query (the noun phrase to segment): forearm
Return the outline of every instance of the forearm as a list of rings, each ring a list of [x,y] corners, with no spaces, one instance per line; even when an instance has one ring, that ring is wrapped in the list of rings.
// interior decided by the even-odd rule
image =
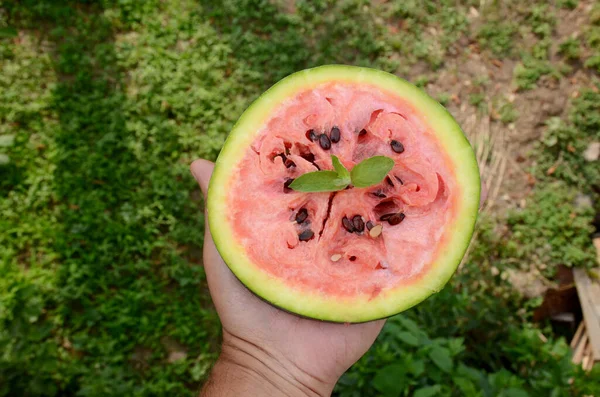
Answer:
[[[257,347],[238,339],[226,335],[221,354],[212,371],[210,376],[201,393],[200,397],[250,396],[254,397],[269,396],[314,397],[324,397],[330,395],[334,385],[330,383],[324,383],[309,377],[302,373],[298,373],[288,368],[266,352]]]

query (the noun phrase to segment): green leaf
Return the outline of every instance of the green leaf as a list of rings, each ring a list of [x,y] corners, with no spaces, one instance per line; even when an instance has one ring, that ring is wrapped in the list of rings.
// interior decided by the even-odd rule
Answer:
[[[529,397],[529,394],[524,390],[520,388],[509,388],[505,390],[500,394],[504,397]]]
[[[448,373],[452,370],[453,364],[452,359],[450,353],[448,349],[440,346],[434,346],[429,353],[429,356],[434,363],[442,370]]]
[[[461,376],[453,376],[453,382],[458,388],[461,392],[463,396],[475,396],[479,395],[477,388],[472,380]]]
[[[337,156],[333,155],[332,156],[331,155],[332,159],[333,166],[338,175],[339,180],[340,179],[348,182],[348,185],[351,181],[351,177],[350,173],[341,162]]]
[[[414,359],[416,360],[413,360],[407,365],[409,372],[413,374],[414,376],[419,377],[425,370],[425,363],[423,360],[419,359]]]
[[[398,315],[394,317],[394,321],[395,320],[401,323],[403,327],[407,329],[410,333],[415,334],[417,334],[421,332],[421,331],[417,323],[403,315]]]
[[[442,386],[438,385],[433,385],[435,386],[429,386],[420,388],[414,392],[413,397],[431,397],[437,395],[440,391]]]
[[[399,364],[393,364],[385,367],[378,371],[373,381],[373,386],[386,397],[394,397],[399,396],[404,387],[406,371],[403,365]]]
[[[391,158],[384,156],[374,156],[361,162],[354,167],[351,172],[352,184],[357,187],[366,187],[374,185],[381,182],[393,167],[395,162]]]
[[[337,172],[333,171],[318,171],[304,174],[294,180],[290,185],[291,188],[297,191],[306,192],[326,192],[342,190],[348,185],[348,183],[338,178]]]
[[[447,346],[450,352],[451,356],[456,356],[463,352],[465,348],[463,344],[464,340],[461,338],[453,338],[449,339],[446,339],[447,343]]]
[[[467,366],[460,362],[457,369],[457,373],[462,376],[467,378],[475,382],[480,382],[484,377],[483,373],[474,368]]]
[[[411,346],[419,346],[420,344],[418,338],[409,332],[403,331],[404,332],[400,332],[396,335],[398,339]]]

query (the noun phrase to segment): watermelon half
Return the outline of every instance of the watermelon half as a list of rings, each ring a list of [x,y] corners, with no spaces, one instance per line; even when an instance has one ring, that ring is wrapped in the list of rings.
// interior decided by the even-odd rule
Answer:
[[[258,296],[283,309],[307,317],[338,322],[362,322],[391,316],[415,305],[442,288],[457,268],[471,239],[479,206],[480,178],[474,152],[457,123],[443,107],[418,88],[391,74],[367,68],[333,65],[300,71],[283,79],[258,98],[243,114],[232,130],[218,158],[210,183],[207,203],[210,229],[221,256],[240,281]],[[385,155],[395,160],[394,168],[380,184],[366,188],[352,188],[336,192],[302,193],[289,188],[290,181],[307,172],[332,169],[332,153],[349,169],[362,160],[377,155]]]

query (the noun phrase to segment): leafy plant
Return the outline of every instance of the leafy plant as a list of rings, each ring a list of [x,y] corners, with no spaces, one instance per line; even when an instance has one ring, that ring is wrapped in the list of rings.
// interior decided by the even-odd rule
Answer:
[[[529,11],[526,19],[532,30],[538,37],[543,39],[548,38],[551,36],[553,29],[556,24],[556,18],[552,10],[548,4],[541,3],[543,4],[534,4]]]
[[[588,58],[584,63],[584,67],[597,71],[595,72],[600,72],[600,55],[596,54]]]
[[[600,108],[598,104],[600,95],[596,90],[588,89],[582,91],[579,97],[573,101],[567,122],[554,118],[549,119],[539,149],[539,158],[538,173],[540,178],[558,178],[568,183],[574,189],[579,190],[594,197],[598,197],[596,191],[600,183],[600,171],[594,162],[585,159],[584,152],[592,143],[600,140]]]
[[[522,59],[522,63],[517,64],[514,70],[515,81],[518,88],[524,90],[528,90],[534,88],[539,79],[543,76],[548,75],[556,79],[561,77],[560,73],[547,61],[537,59],[530,55],[525,54]]]
[[[485,100],[486,98],[484,93],[482,92],[477,92],[475,93],[471,93],[469,96],[469,103],[477,108],[479,111],[484,112],[487,110],[487,104]]]
[[[447,93],[442,93],[438,95],[436,99],[441,105],[446,106],[449,104],[451,97],[451,95]]]
[[[517,31],[515,23],[510,21],[489,20],[483,25],[481,27],[477,35],[482,47],[490,50],[495,56],[502,57],[510,56],[514,50],[514,43]]]
[[[559,47],[559,51],[566,59],[571,60],[576,60],[580,59],[581,53],[581,44],[578,39],[573,37],[569,37],[561,43]]]
[[[591,267],[596,262],[591,239],[593,212],[592,207],[579,207],[575,205],[577,191],[570,190],[564,183],[555,182],[536,189],[530,200],[535,204],[511,213],[508,219],[508,223],[511,228],[511,238],[516,248],[515,255],[516,259],[525,259],[525,263],[529,263],[537,266],[547,274],[552,275],[558,265]]]
[[[577,0],[558,0],[557,2],[557,6],[568,9],[575,9],[579,3],[579,1]]]
[[[500,118],[501,121],[506,124],[516,121],[519,115],[518,111],[515,109],[514,104],[510,102],[505,102],[507,103],[502,104],[499,110]]]
[[[537,330],[526,328],[522,330],[512,329],[505,346],[498,346],[513,363],[512,371],[503,368],[497,371],[488,371],[464,363],[464,345],[462,339],[450,337],[431,338],[418,323],[400,315],[388,320],[376,344],[337,384],[334,395],[342,397],[363,395],[393,397],[405,395],[420,396],[523,396],[546,395],[566,396],[581,393],[580,385],[590,382],[585,386],[597,391],[599,385],[570,362],[570,352],[563,340],[545,342],[540,341]]]

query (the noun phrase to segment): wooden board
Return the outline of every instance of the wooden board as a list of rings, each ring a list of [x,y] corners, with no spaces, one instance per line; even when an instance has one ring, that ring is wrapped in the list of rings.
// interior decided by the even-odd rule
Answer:
[[[584,333],[585,327],[585,323],[583,320],[579,325],[575,334],[570,344],[571,349],[575,349],[578,345],[581,338]]]
[[[576,286],[582,309],[590,346],[593,356],[593,361],[600,360],[600,284],[599,280],[592,279],[584,269],[574,269],[573,273]],[[600,263],[600,238],[595,238],[593,242],[596,249],[599,265]],[[596,275],[600,275],[600,267],[593,270]]]
[[[600,274],[600,266],[589,273],[583,269],[573,269],[573,275],[584,318],[571,342],[571,348],[574,349],[573,358],[574,363],[582,363],[585,370],[591,369],[596,361],[600,361],[600,281],[598,277]],[[600,238],[596,238],[592,241],[596,249],[598,264],[600,264]]]
[[[576,347],[574,351],[572,359],[573,363],[577,364],[581,363],[586,347],[589,345],[587,336],[584,332],[580,341]]]
[[[600,295],[596,295],[597,292],[593,285],[594,284],[587,274],[585,270],[581,269],[574,269],[574,278],[583,313],[590,344],[593,354],[595,360],[600,360]]]

